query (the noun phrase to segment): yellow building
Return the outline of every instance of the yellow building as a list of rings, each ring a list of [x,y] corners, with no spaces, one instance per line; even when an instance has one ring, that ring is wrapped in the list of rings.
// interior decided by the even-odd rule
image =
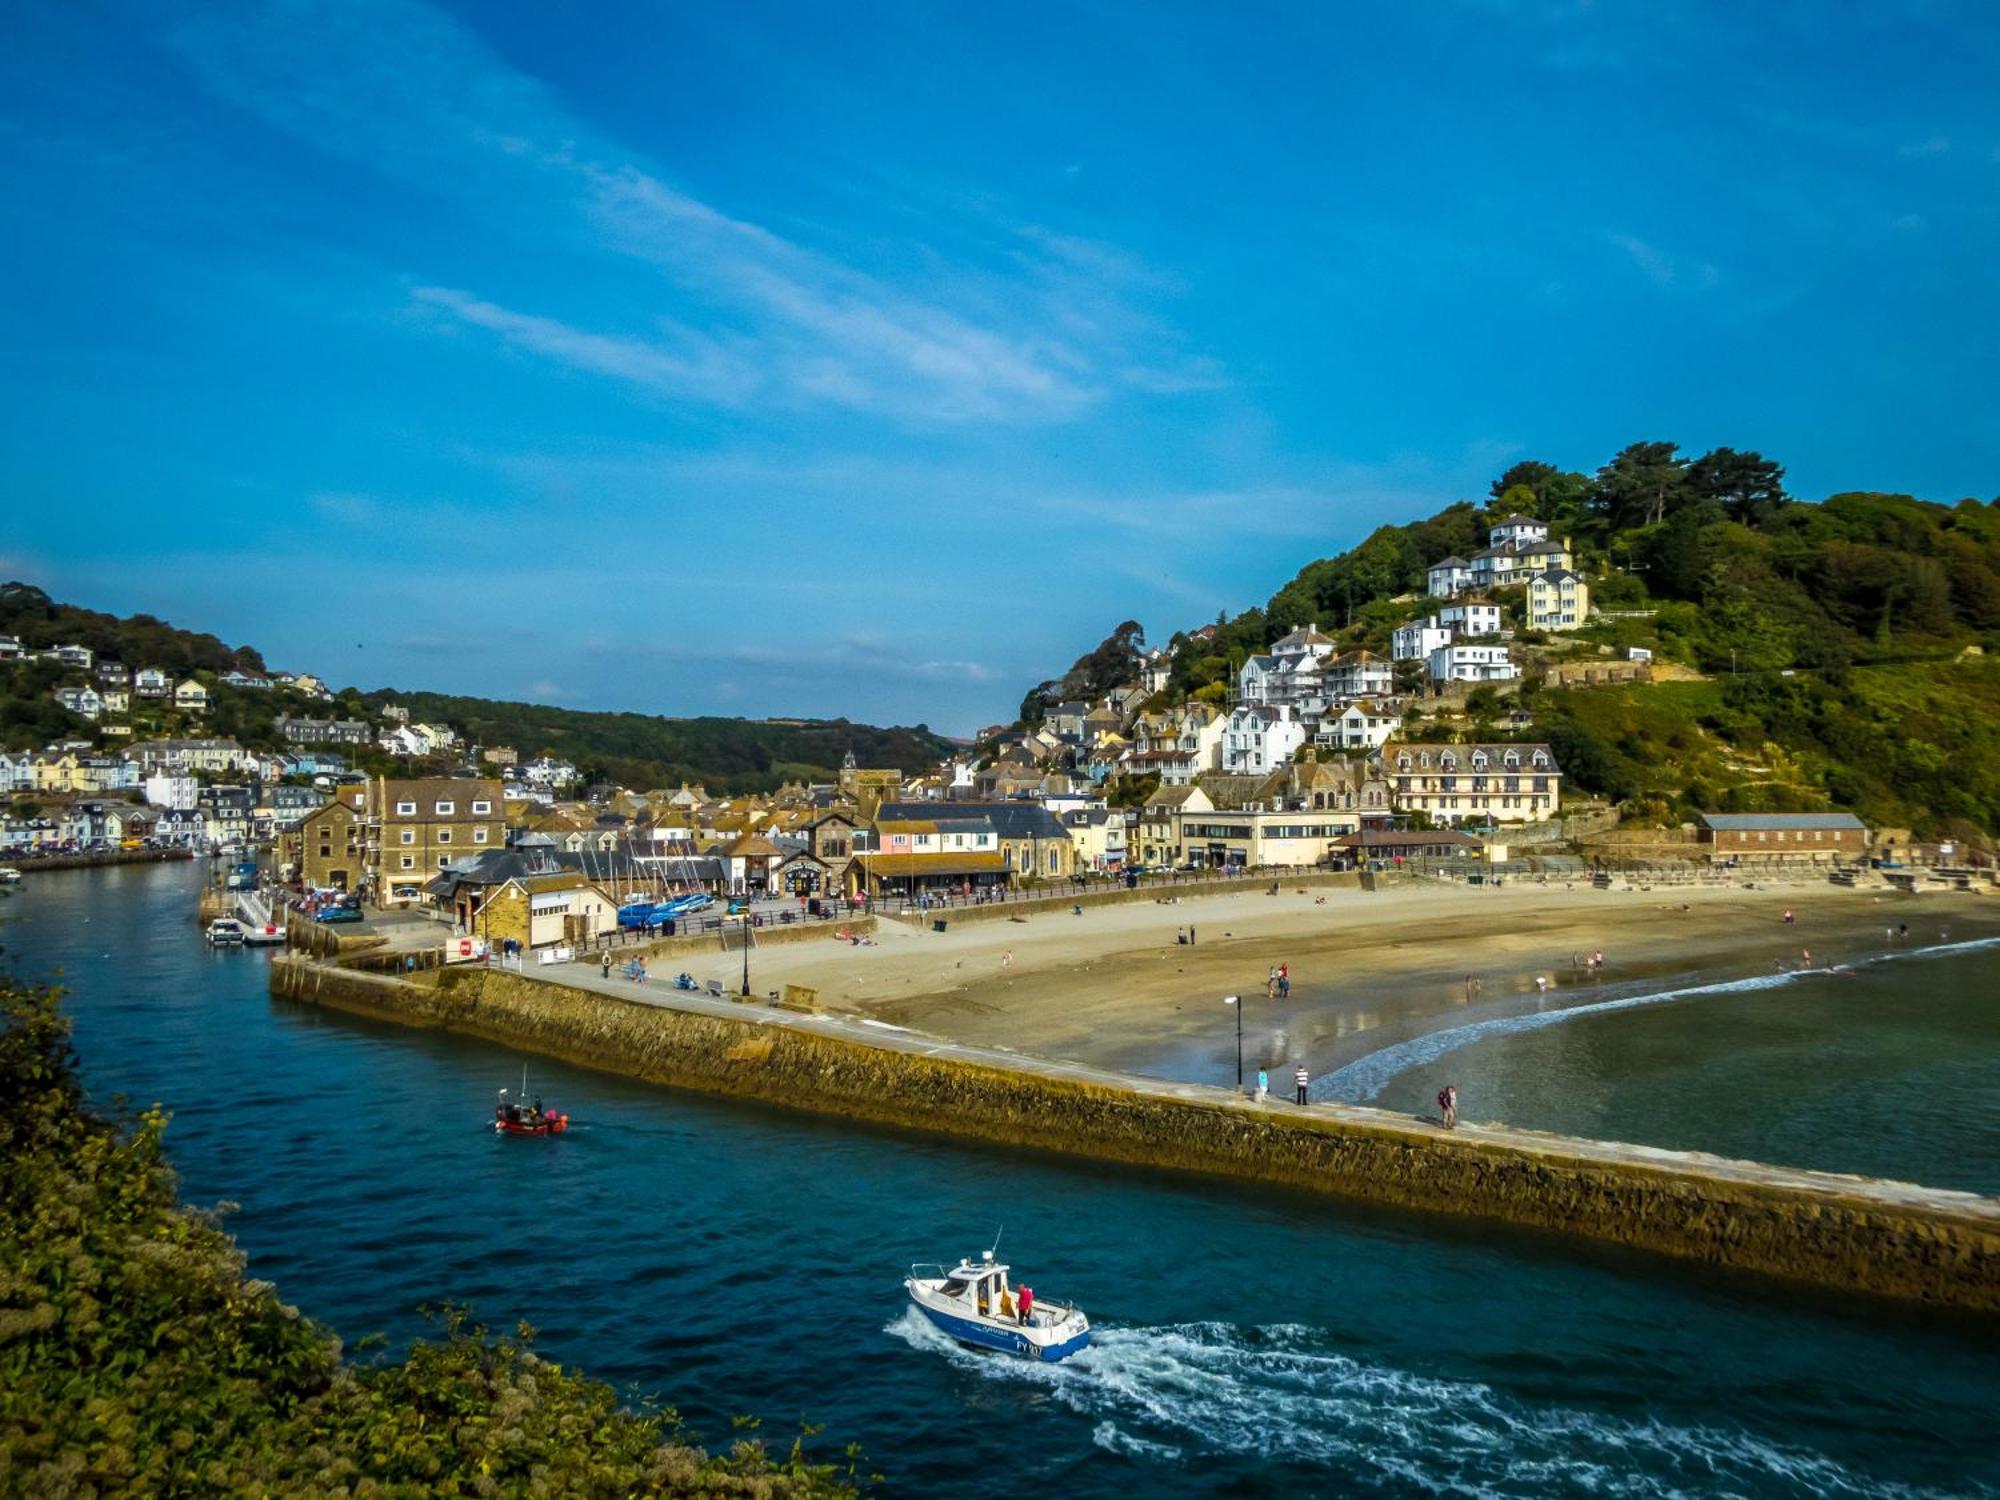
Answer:
[[[1587,623],[1589,610],[1589,586],[1585,579],[1564,567],[1552,567],[1527,578],[1527,628],[1551,632],[1573,631]]]
[[[490,891],[472,915],[469,928],[496,950],[509,938],[529,949],[557,945],[584,946],[617,929],[617,904],[607,892],[578,873],[566,872],[513,877]]]

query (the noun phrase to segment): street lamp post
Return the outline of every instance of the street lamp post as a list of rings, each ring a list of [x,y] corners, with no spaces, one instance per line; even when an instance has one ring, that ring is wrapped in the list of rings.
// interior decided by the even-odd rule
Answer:
[[[1223,998],[1223,1003],[1234,1008],[1236,1021],[1236,1083],[1239,1093],[1243,1085],[1242,1031],[1242,1018],[1243,1006],[1239,995],[1231,995]]]
[[[749,970],[749,950],[751,926],[751,913],[747,908],[742,914],[742,951],[743,961],[741,995],[746,1000],[751,997]]]

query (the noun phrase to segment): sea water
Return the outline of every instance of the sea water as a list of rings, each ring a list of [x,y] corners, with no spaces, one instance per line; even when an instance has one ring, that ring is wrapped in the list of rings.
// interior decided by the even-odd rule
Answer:
[[[91,1087],[174,1110],[168,1145],[190,1201],[238,1203],[228,1222],[259,1276],[346,1336],[421,1334],[423,1304],[467,1302],[493,1327],[533,1322],[545,1354],[677,1405],[702,1438],[728,1442],[732,1416],[754,1413],[781,1444],[803,1419],[826,1425],[820,1444],[859,1441],[893,1494],[953,1494],[1781,1495],[2000,1494],[1992,1432],[2000,1375],[1991,1326],[1812,1294],[1492,1227],[1357,1208],[1260,1188],[987,1149],[680,1094],[530,1058],[530,1085],[578,1121],[556,1140],[497,1139],[486,1126],[496,1088],[518,1084],[524,1059],[502,1047],[272,1001],[262,953],[206,950],[191,914],[199,870],[180,865],[30,876],[0,914],[25,919],[0,931],[16,973],[63,972]],[[899,1279],[907,1264],[978,1252],[999,1236],[1001,1253],[1046,1298],[1080,1301],[1096,1325],[1092,1350],[1048,1368],[959,1351],[905,1311]],[[1479,1047],[1557,1036],[1559,1028],[1478,1040]]]
[[[1400,1042],[1357,1060],[1318,1081],[1318,1095],[1416,1113],[1435,1112],[1434,1096],[1447,1082],[1459,1088],[1461,1117],[1908,1181],[2000,1194],[2000,941],[1986,939],[1891,952],[1851,965],[1684,985],[1645,983],[1624,994],[1573,1000],[1552,996],[1541,1011],[1484,1020]]]

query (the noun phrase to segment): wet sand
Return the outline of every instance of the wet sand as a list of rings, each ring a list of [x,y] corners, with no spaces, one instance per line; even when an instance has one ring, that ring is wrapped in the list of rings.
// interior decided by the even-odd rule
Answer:
[[[1976,894],[1936,892],[1919,896],[1809,884],[1598,891],[1585,885],[1477,887],[1410,881],[1373,893],[1355,890],[1246,892],[1166,904],[1145,902],[957,926],[943,933],[884,920],[875,947],[813,944],[774,948],[752,959],[754,988],[811,985],[824,1006],[951,1039],[1188,1081],[1232,1082],[1236,1056],[1235,1016],[1221,996],[1242,995],[1245,1070],[1271,1067],[1274,1091],[1301,1059],[1316,1076],[1397,1041],[1489,1017],[1573,1006],[1646,989],[1772,972],[1776,965],[1848,963],[1892,948],[2000,935],[2000,903]],[[1288,963],[1294,987],[1288,1002],[1265,998],[1267,971]],[[1606,962],[1595,975],[1572,962],[1601,950]],[[1909,936],[1891,940],[1883,929],[1908,922]],[[1192,927],[1195,945],[1177,945],[1176,931]]]

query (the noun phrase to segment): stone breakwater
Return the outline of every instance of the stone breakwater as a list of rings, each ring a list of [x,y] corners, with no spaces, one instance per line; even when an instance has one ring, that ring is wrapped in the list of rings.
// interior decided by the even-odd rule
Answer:
[[[1490,1126],[1447,1133],[1408,1117],[1354,1107],[1261,1105],[1225,1090],[1075,1072],[1026,1058],[1003,1065],[952,1056],[950,1047],[871,1044],[759,1009],[721,1015],[648,1004],[490,970],[449,972],[427,986],[285,958],[272,964],[273,994],[414,1025],[441,1027],[660,1084],[776,1103],[814,1112],[1116,1162],[1202,1172],[1429,1212],[1506,1222],[1818,1286],[1988,1313],[2000,1311],[2000,1199]]]

